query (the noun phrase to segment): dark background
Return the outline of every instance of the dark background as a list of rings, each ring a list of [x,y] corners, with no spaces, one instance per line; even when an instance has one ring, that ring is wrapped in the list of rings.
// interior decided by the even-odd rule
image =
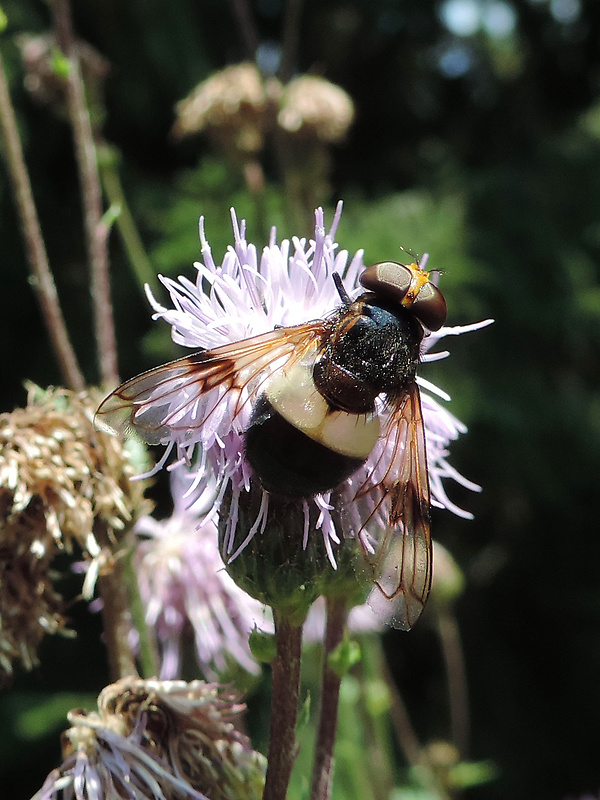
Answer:
[[[435,536],[449,548],[466,574],[467,587],[456,608],[465,652],[472,713],[471,758],[493,760],[499,778],[468,792],[469,798],[573,798],[600,788],[600,543],[598,535],[600,320],[600,4],[594,0],[456,0],[452,2],[305,0],[302,9],[295,71],[317,73],[342,86],[356,102],[357,118],[345,142],[331,150],[330,193],[321,200],[330,209],[339,197],[346,203],[337,241],[350,250],[365,247],[365,262],[397,257],[397,245],[432,254],[430,265],[441,269],[451,325],[494,317],[493,327],[448,342],[453,357],[427,369],[426,375],[452,394],[452,410],[469,425],[469,433],[453,448],[452,464],[484,488],[480,496],[450,486],[451,497],[476,515],[472,522],[435,512]],[[241,179],[204,137],[178,143],[170,136],[175,103],[212,72],[246,57],[230,4],[216,0],[90,0],[73,4],[76,31],[109,61],[102,132],[118,154],[121,180],[155,271],[192,275],[191,263],[198,257],[197,218],[202,212],[216,259],[231,239],[228,209],[233,203],[248,220],[250,238],[262,239]],[[16,35],[47,30],[50,16],[44,2],[14,0],[3,3],[9,22],[2,45],[49,254],[74,344],[90,382],[97,381],[78,185],[69,125],[59,109],[37,103],[25,92]],[[76,605],[72,614],[78,641],[46,640],[38,670],[18,677],[0,698],[3,797],[27,797],[37,789],[58,758],[57,736],[37,737],[18,722],[23,711],[34,709],[42,692],[98,692],[107,678],[98,619]],[[43,385],[61,382],[27,275],[23,246],[4,167],[0,166],[2,411],[23,403],[25,378]],[[388,633],[385,647],[422,739],[448,736],[439,649],[427,617],[410,635]],[[125,378],[172,355],[167,330],[152,335],[150,315],[116,233],[110,239],[121,373]],[[251,4],[261,42],[277,46],[282,34],[285,3],[264,0]],[[309,233],[286,228],[276,164],[266,153],[267,200],[281,235]]]

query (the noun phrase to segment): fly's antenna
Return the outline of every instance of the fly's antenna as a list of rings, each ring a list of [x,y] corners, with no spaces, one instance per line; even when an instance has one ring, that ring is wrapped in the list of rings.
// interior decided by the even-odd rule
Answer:
[[[427,260],[427,256],[425,255],[421,258],[414,252],[410,249],[402,247],[400,244],[399,249],[408,255],[419,268],[424,268],[426,260]]]
[[[341,300],[344,305],[351,305],[352,301],[343,284],[342,279],[339,273],[335,272],[332,275],[332,277]]]

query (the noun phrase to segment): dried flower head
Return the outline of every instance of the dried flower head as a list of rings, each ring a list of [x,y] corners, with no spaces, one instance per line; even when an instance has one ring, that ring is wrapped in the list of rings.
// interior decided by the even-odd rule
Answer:
[[[206,130],[225,146],[232,146],[241,153],[256,153],[262,148],[264,131],[270,126],[274,114],[272,102],[274,93],[278,94],[277,81],[264,81],[255,65],[249,62],[227,67],[202,82],[183,100],[176,105],[177,120],[173,129],[174,136],[182,137]]]
[[[259,667],[251,654],[248,642],[250,634],[257,626],[268,632],[272,631],[272,620],[266,608],[239,588],[225,570],[219,553],[217,525],[213,518],[204,517],[208,504],[201,498],[191,505],[184,493],[191,483],[186,473],[177,469],[170,480],[175,510],[170,518],[159,521],[145,516],[136,524],[136,533],[142,538],[133,556],[141,594],[146,610],[146,621],[158,641],[161,658],[160,677],[168,680],[181,675],[182,648],[187,641],[193,644],[197,662],[204,675],[211,679],[238,665],[252,674],[259,673]],[[212,500],[212,488],[209,493],[208,508]]]
[[[37,35],[23,34],[16,37],[16,42],[20,49],[25,71],[24,86],[38,102],[46,104],[62,104],[65,100],[65,76],[59,67],[59,51],[55,36],[50,33]],[[78,40],[75,44],[75,51],[80,61],[82,73],[89,91],[92,89],[96,91],[100,90],[105,79],[109,72],[109,64],[93,47],[84,41]]]
[[[35,663],[37,646],[44,633],[63,630],[62,600],[52,587],[50,564],[59,550],[71,551],[75,543],[82,549],[86,558],[100,565],[105,558],[102,545],[117,542],[119,534],[144,508],[143,485],[129,481],[143,462],[132,463],[131,455],[118,440],[93,428],[93,416],[99,395],[93,392],[78,394],[62,389],[42,390],[30,384],[27,407],[0,416],[0,668],[9,673],[12,659],[19,658],[27,669]],[[106,541],[98,541],[96,532],[100,529],[106,532]]]
[[[63,615],[65,604],[63,597],[54,588],[51,571],[54,549],[45,547],[43,540],[37,533],[41,514],[38,503],[32,503],[29,509],[16,517],[11,524],[5,524],[7,513],[6,502],[9,496],[2,492],[0,514],[0,675],[9,676],[13,670],[13,663],[18,660],[26,670],[32,669],[37,662],[37,650],[45,634],[68,633]]]
[[[279,126],[288,133],[311,136],[323,142],[334,143],[343,139],[354,118],[354,105],[350,96],[340,87],[318,76],[304,75],[291,81],[285,88],[280,101],[280,109],[277,119]]]
[[[190,798],[196,800],[232,800],[260,798],[264,782],[265,761],[263,756],[251,749],[248,739],[236,729],[234,723],[244,708],[233,693],[221,686],[197,681],[191,683],[134,679],[124,679],[105,688],[98,697],[98,712],[71,711],[68,716],[71,726],[63,735],[63,765],[51,773],[33,800],[88,800],[92,798],[119,798],[125,800],[143,797],[165,800]]]

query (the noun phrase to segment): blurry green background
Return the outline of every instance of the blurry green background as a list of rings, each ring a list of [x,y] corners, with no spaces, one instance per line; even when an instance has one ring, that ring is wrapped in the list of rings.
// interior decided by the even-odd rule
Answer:
[[[430,268],[440,268],[452,325],[494,317],[493,327],[447,342],[453,357],[423,371],[452,395],[452,409],[470,428],[452,450],[452,465],[484,488],[480,496],[449,486],[452,499],[476,515],[471,523],[434,510],[434,535],[452,551],[468,583],[457,609],[466,660],[472,714],[471,757],[495,762],[497,780],[466,792],[468,798],[564,798],[599,792],[600,776],[600,539],[598,535],[600,446],[600,2],[596,0],[304,0],[294,70],[319,74],[342,86],[356,103],[356,120],[344,143],[333,147],[329,189],[320,198],[330,212],[338,197],[346,202],[337,241],[351,251],[364,247],[366,262],[399,258],[398,246],[430,254]],[[72,3],[76,31],[108,61],[102,131],[116,158],[125,193],[154,271],[193,277],[192,262],[198,258],[197,221],[202,213],[216,260],[230,241],[229,206],[248,219],[250,241],[265,243],[259,216],[238,172],[202,137],[176,142],[170,135],[175,103],[212,72],[247,57],[231,6],[223,0],[88,0]],[[90,382],[97,381],[78,184],[69,125],[58,109],[37,103],[26,90],[16,36],[49,29],[48,6],[37,0],[10,0],[3,4],[9,23],[1,41],[47,245],[72,339]],[[23,799],[34,793],[58,759],[58,736],[37,734],[48,726],[34,711],[54,692],[98,693],[107,678],[98,618],[77,604],[71,612],[78,640],[45,640],[39,669],[18,677],[0,695],[0,796]],[[61,382],[32,290],[4,164],[0,165],[1,411],[23,404],[25,378],[43,385]],[[390,664],[423,740],[448,737],[447,707],[438,642],[426,616],[409,635],[390,631],[384,639]],[[126,378],[176,354],[166,328],[153,330],[148,307],[115,231],[111,245],[121,375]],[[265,64],[280,45],[286,4],[277,0],[251,2]],[[266,220],[277,223],[280,237],[310,232],[290,228],[276,162],[266,154]],[[64,705],[58,700],[56,732],[61,729]]]

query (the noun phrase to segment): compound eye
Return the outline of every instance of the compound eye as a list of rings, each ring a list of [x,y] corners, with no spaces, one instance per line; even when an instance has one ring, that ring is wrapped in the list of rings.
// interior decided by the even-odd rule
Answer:
[[[440,289],[428,280],[420,289],[411,307],[412,312],[415,316],[425,327],[431,331],[437,331],[443,326],[446,320],[447,312],[447,308],[445,299]]]
[[[377,294],[395,303],[402,304],[411,286],[413,278],[413,272],[409,267],[396,262],[382,262],[368,267],[360,276],[359,281],[364,288]]]
[[[393,303],[400,305],[408,310],[429,330],[436,331],[442,327],[446,319],[447,309],[445,299],[442,293],[429,279],[429,273],[421,270],[417,264],[405,265],[395,262],[382,262],[366,268],[359,279],[364,288]]]

